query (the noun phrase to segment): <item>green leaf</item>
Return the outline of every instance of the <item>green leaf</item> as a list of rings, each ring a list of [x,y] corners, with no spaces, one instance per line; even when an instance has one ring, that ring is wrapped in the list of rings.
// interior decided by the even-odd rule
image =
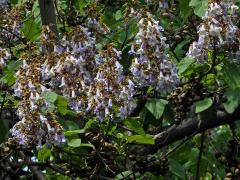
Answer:
[[[116,124],[111,127],[109,129],[107,133],[107,135],[112,135],[115,130],[116,130],[117,126],[117,124]]]
[[[162,115],[164,111],[165,107],[168,103],[168,101],[161,99],[152,99],[148,101],[145,106],[152,114],[156,119],[160,119],[160,118]]]
[[[178,65],[178,74],[180,75],[184,73],[190,66],[191,65],[195,62],[195,59],[190,57],[184,57],[186,58],[182,59]]]
[[[38,150],[38,160],[43,161],[45,161],[49,159],[52,153],[51,154],[51,149],[47,148],[45,144],[41,149]]]
[[[95,149],[94,145],[85,143],[81,143],[80,147],[89,147],[93,149]]]
[[[184,38],[186,39],[178,43],[175,49],[174,48],[174,52],[178,58],[180,58],[184,57],[185,53],[184,46],[185,46],[190,42],[190,38],[187,36]]]
[[[197,16],[201,17],[204,16],[206,11],[208,7],[208,0],[200,0],[202,1],[196,0],[191,0],[189,4],[189,6],[192,6],[194,10],[194,12]]]
[[[121,10],[118,10],[115,14],[115,19],[118,20],[122,18],[122,14]]]
[[[78,9],[81,11],[84,9],[82,8],[86,8],[89,3],[87,0],[77,0],[79,1],[74,1],[75,5],[77,8]]]
[[[41,22],[41,18],[40,11],[39,2],[37,1],[35,1],[32,8],[32,12],[35,19],[35,23],[38,24],[42,23]]]
[[[80,129],[78,130],[67,131],[63,133],[67,136],[71,136],[74,135],[81,134],[85,133],[85,130],[83,129]]]
[[[236,90],[228,89],[224,94],[224,96],[226,96],[228,100],[226,101],[228,102],[223,103],[223,105],[226,111],[230,114],[234,112],[239,105],[240,103],[240,89],[234,89]]]
[[[224,79],[231,89],[240,89],[240,66],[235,64],[224,64],[222,71],[223,73],[223,77]]]
[[[55,103],[56,99],[57,101],[58,95],[54,92],[46,92],[44,95],[44,99],[49,102],[51,103]]]
[[[137,121],[139,118],[127,117],[129,118],[125,119],[123,123],[130,129],[137,133],[141,135],[145,135],[145,133],[142,127],[141,128],[141,124]]]
[[[211,87],[214,87],[216,80],[216,75],[214,74],[210,74],[212,73],[208,74],[203,78],[202,82],[205,86],[209,87],[213,86]]]
[[[153,144],[151,145],[155,144],[155,141],[151,136],[147,135],[135,135],[128,137],[128,141],[131,142],[136,142],[142,144]]]
[[[10,86],[11,86],[15,83],[16,79],[14,75],[14,72],[7,70],[6,72],[5,70],[5,74],[0,80],[0,81]]]
[[[213,102],[211,98],[206,98],[200,101],[196,102],[196,111],[194,112],[199,113],[206,110],[210,107],[212,106]]]
[[[192,10],[189,6],[189,4],[190,0],[179,0],[179,3],[180,13],[184,19],[185,21],[191,14]]]
[[[15,61],[9,61],[8,66],[7,64],[7,69],[10,71],[15,72],[22,63],[23,62],[19,60],[17,61],[13,60]]]
[[[34,15],[31,15],[31,16],[27,18],[23,24],[23,26],[21,30],[22,34],[23,32],[24,37],[30,40],[31,41],[35,41],[39,36],[40,38],[40,34],[41,30],[40,27],[40,22],[38,21],[37,23],[35,20]]]
[[[112,9],[108,8],[105,9],[107,10],[105,10],[103,15],[101,17],[101,21],[108,26],[113,29],[116,29],[117,25],[117,24],[116,20],[114,16],[114,11],[113,13]]]
[[[173,159],[169,159],[169,163],[170,171],[173,175],[174,174],[179,178],[185,180],[186,178],[185,174],[185,170],[182,165],[183,164],[181,164],[175,160]]]
[[[11,4],[15,4],[13,5],[20,3],[18,1],[20,0],[10,0]]]
[[[66,98],[62,96],[58,96],[56,103],[58,110],[61,115],[66,115],[67,111],[68,113],[67,106],[68,106],[68,102],[67,98]]]
[[[64,128],[70,131],[79,130],[79,126],[74,122],[72,121],[63,121],[63,124]]]
[[[132,173],[132,171],[125,171],[120,173],[113,178],[116,180],[122,180],[126,178],[130,178],[130,176]]]
[[[94,120],[93,119],[89,119],[87,123],[85,125],[83,129],[86,130],[91,127],[91,126],[94,122]]]
[[[72,139],[68,142],[68,146],[73,147],[80,147],[81,143],[81,139],[77,138],[79,139]]]

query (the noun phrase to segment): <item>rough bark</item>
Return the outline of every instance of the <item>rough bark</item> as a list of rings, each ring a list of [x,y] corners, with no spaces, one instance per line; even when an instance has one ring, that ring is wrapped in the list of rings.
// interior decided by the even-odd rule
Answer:
[[[144,149],[144,153],[147,154],[151,154],[156,153],[159,149],[179,140],[186,138],[191,135],[200,133],[206,130],[210,129],[239,120],[240,114],[240,108],[239,108],[232,114],[228,114],[224,112],[219,111],[214,114],[211,114],[211,116],[208,112],[206,117],[200,119],[200,118],[189,119],[183,122],[182,124],[178,125],[174,125],[154,136],[155,141],[155,145],[148,146]]]
[[[53,32],[57,35],[58,34],[56,22],[56,16],[55,11],[54,4],[53,0],[38,0],[40,8],[41,19],[42,21],[42,25],[48,25]]]

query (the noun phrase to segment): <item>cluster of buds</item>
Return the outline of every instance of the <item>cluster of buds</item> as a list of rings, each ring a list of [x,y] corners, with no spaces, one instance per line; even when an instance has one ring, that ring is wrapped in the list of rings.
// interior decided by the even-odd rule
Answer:
[[[111,120],[115,114],[121,118],[126,117],[132,111],[135,106],[133,99],[134,89],[134,85],[132,81],[127,77],[123,75],[123,67],[118,61],[122,53],[111,46],[113,45],[109,45],[106,50],[101,53],[98,58],[101,59],[102,64],[99,65],[96,77],[94,78],[94,82],[92,83],[88,92],[88,104],[87,111],[91,111],[94,115],[95,114],[98,120],[102,121],[107,118]],[[121,107],[118,111],[115,107]]]
[[[58,123],[55,116],[51,114],[47,114],[43,112],[43,107],[47,108],[47,104],[42,96],[49,90],[42,84],[41,77],[41,65],[43,61],[44,57],[40,56],[30,57],[25,53],[20,59],[23,61],[22,65],[16,74],[17,80],[14,86],[14,92],[17,97],[21,99],[18,109],[18,116],[21,120],[15,124],[11,131],[13,138],[18,144],[26,147],[30,147],[36,144],[40,147],[42,146],[42,143],[59,145],[65,142],[64,136],[62,132],[62,127]]]
[[[2,69],[5,65],[5,61],[9,59],[10,59],[11,55],[6,49],[4,49],[0,48],[0,69]]]
[[[136,40],[134,44],[132,44],[131,50],[128,52],[134,56],[133,61],[131,68],[131,71],[139,85],[143,87],[143,86],[147,86],[151,85],[158,91],[170,91],[176,86],[177,82],[177,73],[175,65],[171,63],[166,52],[166,48],[169,46],[165,43],[166,39],[162,34],[163,28],[159,26],[158,21],[155,21],[150,13],[147,13],[147,17],[142,18],[139,23],[139,31],[136,36]]]
[[[193,42],[190,47],[189,51],[187,55],[192,57],[196,59],[200,63],[204,63],[208,58],[208,49],[227,47],[230,53],[236,54],[235,58],[240,59],[240,55],[239,44],[240,40],[239,36],[240,32],[237,26],[238,15],[237,12],[238,6],[236,6],[233,0],[221,1],[217,0],[213,0],[208,3],[208,8],[201,24],[198,29],[198,35],[199,33],[198,41]]]

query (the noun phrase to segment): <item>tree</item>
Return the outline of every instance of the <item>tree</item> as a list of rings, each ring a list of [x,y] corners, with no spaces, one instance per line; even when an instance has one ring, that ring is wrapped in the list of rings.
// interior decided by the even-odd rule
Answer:
[[[202,178],[217,179],[233,179],[240,177],[239,142],[239,108],[240,98],[239,89],[240,71],[239,60],[240,56],[239,1],[197,0],[172,1],[160,0],[123,1],[79,0],[12,0],[7,7],[2,5],[0,23],[0,80],[1,84],[0,133],[0,179],[153,179],[198,179]]]

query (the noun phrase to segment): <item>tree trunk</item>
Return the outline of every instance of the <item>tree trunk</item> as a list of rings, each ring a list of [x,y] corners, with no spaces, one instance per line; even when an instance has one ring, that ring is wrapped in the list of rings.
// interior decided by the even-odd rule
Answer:
[[[55,11],[54,4],[53,0],[37,0],[39,1],[40,11],[42,23],[42,25],[45,25],[49,26],[52,31],[57,35],[58,35],[57,27],[56,22],[56,16]]]

